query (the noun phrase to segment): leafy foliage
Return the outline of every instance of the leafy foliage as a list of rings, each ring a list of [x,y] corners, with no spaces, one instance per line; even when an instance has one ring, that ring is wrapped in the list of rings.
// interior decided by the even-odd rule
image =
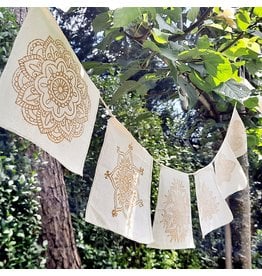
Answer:
[[[44,253],[44,247],[40,245],[39,239],[41,232],[41,218],[38,212],[40,206],[38,193],[40,188],[38,184],[36,172],[32,169],[32,161],[25,155],[28,149],[29,143],[0,128],[0,268],[39,268],[44,267],[45,262]],[[3,68],[9,55],[11,46],[17,31],[17,25],[14,17],[8,9],[0,8],[0,73]]]
[[[18,26],[16,22],[15,16],[9,11],[5,8],[0,8],[0,75],[6,63],[9,56],[12,44],[17,33],[17,30]]]
[[[234,10],[217,8],[159,8],[124,8],[113,11],[106,8],[73,8],[64,14],[58,9],[53,10],[63,30],[86,70],[91,74],[94,81],[114,113],[142,145],[146,147],[156,160],[183,171],[193,171],[209,163],[221,145],[230,117],[233,103],[237,102],[242,111],[241,115],[248,129],[252,202],[252,217],[255,222],[252,232],[253,236],[253,264],[255,268],[261,267],[261,166],[262,140],[261,130],[262,122],[257,110],[259,93],[261,95],[261,33],[259,27],[261,16],[261,8],[238,8]],[[192,184],[191,188],[194,236],[197,249],[172,251],[150,249],[113,233],[86,223],[83,217],[105,131],[106,121],[106,110],[100,107],[85,167],[83,179],[65,170],[65,174],[77,243],[84,268],[224,268],[224,234],[222,228],[212,232],[202,241],[197,216],[195,193]],[[10,141],[4,134],[0,164],[5,169],[0,171],[0,197],[2,201],[0,211],[1,224],[0,235],[0,266],[14,268],[39,267],[43,265],[42,251],[37,242],[40,231],[37,197],[38,190],[34,173],[28,160],[22,157],[27,144]],[[0,62],[5,62],[16,31],[15,18],[4,9],[0,9],[0,52]],[[156,163],[153,173],[152,194],[152,219],[157,198],[159,169]],[[18,207],[25,211],[18,214]]]
[[[1,130],[0,157],[0,233],[0,268],[40,268],[44,266],[45,260],[43,255],[44,249],[39,243],[39,238],[41,231],[41,218],[38,213],[39,207],[39,188],[35,172],[31,166],[31,161],[25,157],[26,146],[24,142],[16,140],[14,136],[10,139],[6,138],[8,134]]]
[[[138,118],[133,114],[139,114],[145,123],[157,118],[150,112],[154,111],[162,118],[160,124],[164,134],[164,144],[162,149],[166,150],[168,159],[164,161],[177,169],[192,171],[204,166],[210,162],[222,143],[232,110],[232,105],[237,101],[244,111],[241,113],[249,132],[249,148],[258,154],[253,156],[251,163],[256,162],[261,153],[259,136],[260,124],[254,123],[257,119],[258,96],[261,90],[260,79],[261,75],[260,58],[260,51],[261,39],[258,28],[259,16],[259,11],[252,8],[240,8],[233,10],[223,10],[219,8],[152,8],[148,9],[144,8],[125,8],[112,11],[105,11],[99,18],[99,23],[95,18],[96,30],[103,31],[104,37],[101,41],[101,49],[106,50],[113,56],[114,63],[118,65],[115,72],[120,72],[121,84],[114,91],[111,102],[112,107],[131,132],[134,126],[134,135],[138,135],[137,139],[150,151],[153,147],[140,140],[140,135],[147,126],[139,127]],[[223,233],[221,229],[212,233],[202,242],[199,233],[199,227],[195,219],[194,226],[197,248],[193,253],[189,251],[178,251],[178,259],[182,263],[181,267],[224,267],[224,251]],[[139,106],[142,102],[145,108],[141,115],[133,105]],[[179,96],[182,108],[188,112],[178,116],[180,107],[177,100]],[[154,183],[152,195],[157,194],[157,187]],[[132,114],[132,120],[129,121],[126,109]],[[105,71],[101,76],[105,77],[109,74]],[[92,69],[96,72],[96,63]],[[122,49],[118,53],[115,49]],[[104,27],[99,29],[99,24]],[[193,195],[192,201],[196,202]]]

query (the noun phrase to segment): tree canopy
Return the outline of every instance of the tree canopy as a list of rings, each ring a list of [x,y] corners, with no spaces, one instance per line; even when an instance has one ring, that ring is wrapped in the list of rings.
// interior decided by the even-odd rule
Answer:
[[[222,144],[235,103],[247,128],[252,219],[252,264],[254,268],[261,268],[262,225],[261,218],[262,158],[262,118],[259,112],[259,103],[261,94],[262,58],[261,54],[262,34],[261,30],[262,18],[262,7],[249,7],[229,9],[199,7],[125,7],[113,10],[106,8],[70,8],[66,13],[53,7],[51,10],[78,57],[114,113],[119,119],[156,160],[179,170],[192,172],[208,164],[212,159]],[[212,232],[203,241],[196,215],[192,218],[196,249],[184,250],[155,250],[128,240],[122,237],[84,222],[83,217],[104,135],[107,116],[104,108],[100,107],[88,155],[86,160],[83,178],[64,170],[77,245],[82,262],[82,268],[225,268],[224,247],[224,230],[221,228]],[[14,159],[22,154],[21,143],[24,151],[26,142],[1,130],[1,137],[9,137],[4,143],[0,143],[0,168],[4,172],[0,177],[1,186],[0,193],[4,201],[0,201],[1,218],[0,231],[0,267],[10,267],[22,268],[26,260],[30,260],[28,267],[39,267],[44,265],[43,252],[46,243],[39,239],[40,248],[36,246],[39,233],[38,204],[32,199],[39,188],[32,168],[24,177],[22,171],[28,169],[26,161],[18,159],[19,164],[14,164]],[[0,72],[6,62],[18,28],[14,18],[6,9],[0,9],[0,54]],[[20,227],[14,216],[12,204],[22,204],[27,194],[29,214],[24,212],[22,216],[30,218]],[[22,236],[27,234],[26,229],[30,221],[35,233],[26,240],[31,249],[26,256],[26,252],[19,257],[14,257],[20,249]],[[159,167],[155,166],[153,171],[152,194],[152,219],[157,198],[159,175]],[[193,214],[197,213],[194,194],[192,192]],[[39,162],[36,153],[34,164]],[[9,192],[2,187],[8,187]]]

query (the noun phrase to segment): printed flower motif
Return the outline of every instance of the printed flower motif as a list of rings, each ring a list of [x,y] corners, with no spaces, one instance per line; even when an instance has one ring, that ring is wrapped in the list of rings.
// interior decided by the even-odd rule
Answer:
[[[218,213],[219,211],[219,203],[216,197],[208,187],[209,186],[208,183],[204,182],[200,182],[199,192],[199,196],[198,198],[199,204],[198,209],[199,207],[199,213],[202,214],[203,221],[204,219],[206,223],[213,219],[214,215]]]
[[[124,216],[128,218],[128,212],[131,211],[134,206],[139,205],[141,208],[143,205],[143,201],[139,197],[138,189],[137,184],[138,186],[139,175],[143,175],[144,168],[139,169],[133,164],[132,152],[133,148],[130,144],[126,153],[122,152],[119,147],[117,148],[118,158],[117,166],[113,170],[112,172],[106,171],[105,176],[106,179],[109,178],[111,182],[114,189],[114,208],[112,211],[112,216],[115,217],[117,216],[119,212],[123,212]]]
[[[165,231],[170,238],[170,242],[182,242],[188,233],[188,228],[187,226],[190,220],[189,214],[185,210],[180,208],[187,208],[189,205],[189,201],[186,190],[181,181],[175,178],[170,189],[165,197],[165,199],[163,202],[163,206],[161,216],[162,214],[162,220],[160,221],[165,229]]]
[[[36,39],[30,42],[28,46],[26,55],[18,61],[19,65],[13,77],[13,86],[17,93],[16,104],[22,108],[22,113],[25,120],[29,123],[38,127],[41,133],[46,135],[53,143],[59,143],[65,140],[70,141],[74,138],[82,135],[84,128],[84,123],[88,121],[88,113],[91,106],[86,84],[80,73],[80,68],[73,58],[71,54],[60,40],[55,40],[49,36],[46,40]]]

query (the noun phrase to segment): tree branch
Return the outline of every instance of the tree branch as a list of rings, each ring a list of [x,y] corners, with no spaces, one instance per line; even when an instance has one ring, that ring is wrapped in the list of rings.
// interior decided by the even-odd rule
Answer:
[[[176,34],[169,36],[168,40],[171,41],[175,42],[175,41],[183,39],[187,34],[197,27],[200,26],[210,13],[212,11],[213,7],[209,7],[201,16],[196,22],[192,24],[187,28],[185,29],[183,34]]]
[[[218,52],[222,52],[221,53],[225,51],[235,44],[241,37],[242,39],[242,37],[244,34],[244,32],[240,32],[242,33],[238,33],[240,34],[232,41],[226,46],[221,50]]]

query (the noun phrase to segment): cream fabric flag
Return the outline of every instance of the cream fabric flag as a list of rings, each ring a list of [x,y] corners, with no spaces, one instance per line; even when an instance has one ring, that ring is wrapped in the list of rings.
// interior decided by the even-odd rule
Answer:
[[[138,242],[147,244],[153,242],[152,233],[150,201],[151,185],[151,180],[153,160],[149,153],[139,144],[122,124],[116,118],[112,117],[108,121],[107,128],[102,148],[97,165],[94,181],[91,190],[87,206],[85,220],[90,223],[115,232],[125,237]]]
[[[99,92],[86,73],[52,15],[47,8],[31,8],[18,34],[8,61],[0,80],[0,126],[14,132],[36,144],[62,163],[65,167],[73,172],[82,175],[83,168],[95,121],[99,100]]]
[[[189,178],[188,174],[161,165],[158,198],[153,227],[153,234],[154,242],[147,247],[163,249],[177,249],[194,248],[194,245],[192,229],[191,208],[190,189]]]
[[[241,166],[227,142],[227,140],[225,140],[222,145],[214,160],[215,168],[216,181],[219,189],[224,198],[226,198],[230,195],[238,191],[243,190],[247,186],[248,182],[244,172]]]
[[[227,132],[225,139],[231,148],[233,152],[237,158],[243,155],[247,152],[247,138],[246,134],[245,127],[237,111],[236,106],[233,111],[232,115]]]
[[[227,224],[233,220],[233,216],[225,200],[219,190],[216,183],[215,179],[215,175],[212,163],[207,166],[197,171],[194,176],[195,178],[196,193],[198,210],[199,214],[200,224],[202,232],[203,237],[208,233],[215,229]]]

